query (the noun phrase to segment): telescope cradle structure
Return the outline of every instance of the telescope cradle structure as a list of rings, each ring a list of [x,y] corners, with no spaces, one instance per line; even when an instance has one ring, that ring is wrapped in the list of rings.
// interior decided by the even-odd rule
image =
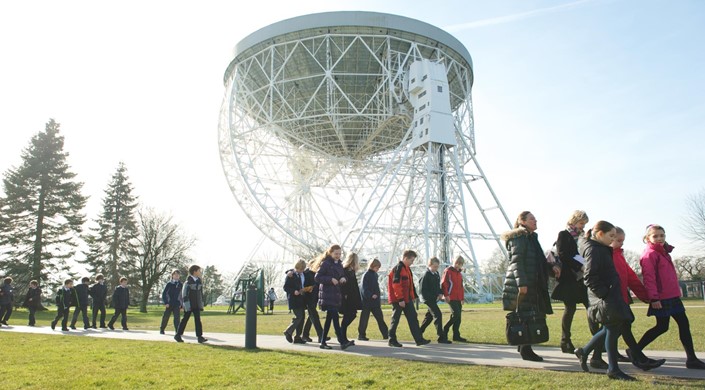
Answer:
[[[454,256],[464,256],[467,292],[483,296],[484,289],[475,251],[478,241],[493,242],[505,251],[494,226],[509,227],[509,221],[476,158],[471,92],[474,78],[470,54],[458,40],[446,32],[424,22],[395,15],[367,12],[333,12],[301,16],[274,23],[247,36],[235,46],[235,56],[224,74],[225,93],[219,122],[219,147],[223,168],[232,192],[249,219],[269,238],[294,256],[309,259],[338,242],[346,252],[357,252],[362,259],[380,258],[385,269],[396,264],[405,248],[418,251],[421,265],[435,255],[445,264],[452,264]]]

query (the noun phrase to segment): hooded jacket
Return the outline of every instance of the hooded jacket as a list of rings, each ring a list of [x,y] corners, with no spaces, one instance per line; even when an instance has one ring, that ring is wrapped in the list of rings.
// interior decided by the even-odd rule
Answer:
[[[461,272],[454,267],[455,266],[450,266],[445,269],[443,273],[442,280],[442,287],[444,296],[448,297],[452,301],[464,301],[464,293],[463,278]]]
[[[592,239],[581,238],[581,254],[586,260],[585,267],[584,280],[588,290],[590,305],[588,309],[588,315],[592,321],[609,326],[617,326],[625,322],[633,322],[633,315],[627,303],[623,298],[619,275],[616,270],[612,257],[612,248]]]
[[[666,299],[677,298],[681,296],[680,288],[676,271],[673,263],[670,254],[674,247],[667,244],[662,245],[654,244],[649,242],[642,255],[640,261],[642,272],[644,285],[651,301],[658,301]]]

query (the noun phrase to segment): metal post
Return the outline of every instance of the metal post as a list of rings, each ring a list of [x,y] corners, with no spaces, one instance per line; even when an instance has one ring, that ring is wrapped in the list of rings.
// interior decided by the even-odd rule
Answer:
[[[245,349],[256,349],[256,337],[257,331],[256,327],[257,317],[257,305],[256,301],[257,291],[255,284],[250,284],[247,290],[246,297],[246,312],[245,335]]]

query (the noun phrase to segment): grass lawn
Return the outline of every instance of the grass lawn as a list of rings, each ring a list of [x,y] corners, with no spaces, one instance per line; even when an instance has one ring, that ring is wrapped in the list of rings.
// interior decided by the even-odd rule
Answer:
[[[473,343],[506,344],[504,333],[505,313],[501,308],[501,304],[464,305],[461,335]],[[236,333],[245,333],[245,317],[243,309],[236,315],[226,315],[226,307],[208,307],[202,315],[205,335],[209,332]],[[685,301],[686,306],[703,306],[687,308],[687,313],[690,320],[692,333],[696,350],[701,352],[700,357],[705,359],[705,325],[705,306],[701,300]],[[285,305],[276,305],[273,315],[258,315],[258,333],[280,335],[292,319]],[[132,329],[158,330],[161,319],[162,309],[158,307],[150,307],[148,313],[139,313],[136,307],[128,310],[128,325]],[[654,350],[669,350],[682,351],[682,346],[679,339],[677,325],[672,321],[670,330],[651,344],[647,349]],[[584,344],[590,339],[585,310],[577,310],[573,324],[573,341],[576,346]],[[633,326],[633,333],[638,340],[644,332],[655,324],[653,317],[646,317],[646,305],[638,304],[631,306],[637,318]],[[554,314],[548,317],[551,338],[545,345],[558,346],[560,342],[562,305],[554,305]],[[27,310],[20,309],[14,312],[9,323],[19,325],[27,325]],[[38,313],[37,318],[38,326],[47,326],[56,313],[51,311]],[[398,331],[399,340],[412,340],[403,316]],[[367,332],[369,338],[382,338],[372,317]],[[352,325],[347,335],[351,338],[357,338],[357,320]],[[444,321],[450,317],[447,305],[441,305],[444,315]],[[391,315],[391,306],[386,306],[385,312],[388,325]],[[433,329],[426,329],[425,337],[435,339]],[[418,315],[421,320],[425,312],[422,304]],[[193,332],[192,320],[186,332]],[[621,349],[627,348],[622,344]],[[170,324],[167,330],[172,329]],[[111,314],[109,310],[108,320]]]
[[[688,388],[704,388],[705,380],[698,381],[641,376],[638,383],[615,383],[604,375],[458,365],[446,365],[381,358],[360,357],[342,354],[311,354],[262,350],[250,351],[234,348],[192,344],[176,344],[93,338],[67,337],[0,332],[0,344],[3,350],[0,371],[4,389],[158,388],[180,389],[185,388],[258,388],[296,389],[315,388],[355,388],[426,389],[430,388],[535,389],[553,389],[568,386],[578,389],[596,389],[616,387],[623,389]]]

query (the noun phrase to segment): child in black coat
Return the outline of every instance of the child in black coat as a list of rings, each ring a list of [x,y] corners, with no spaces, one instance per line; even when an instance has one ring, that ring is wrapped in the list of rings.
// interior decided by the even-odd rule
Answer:
[[[38,282],[35,280],[31,280],[29,288],[26,295],[23,306],[29,309],[29,319],[28,326],[35,326],[36,322],[35,315],[37,308],[41,307],[41,289],[38,288]]]
[[[362,308],[358,328],[358,339],[364,341],[370,340],[366,336],[366,332],[370,314],[374,316],[376,320],[383,339],[388,339],[388,327],[385,322],[383,313],[381,307],[381,293],[379,283],[378,272],[381,266],[381,262],[375,258],[370,263],[367,270],[364,274],[362,280],[361,299],[362,297]]]
[[[89,329],[89,318],[87,312],[89,301],[89,286],[90,278],[84,276],[81,281],[83,282],[74,288],[76,292],[77,301],[76,306],[71,323],[71,329],[76,330],[76,323],[78,319],[79,313],[83,314],[84,329]]]
[[[91,325],[93,329],[96,329],[97,314],[100,312],[100,328],[106,328],[105,320],[106,314],[106,309],[105,305],[107,296],[107,287],[104,282],[104,277],[101,273],[95,276],[96,283],[89,288],[89,294],[92,298],[92,321]]]
[[[6,277],[0,287],[0,324],[8,326],[7,322],[11,315],[13,310],[14,296],[14,290],[12,286],[13,279],[10,277]]]
[[[303,344],[307,343],[301,337],[301,332],[305,319],[305,315],[306,303],[304,295],[304,289],[305,279],[304,270],[307,263],[303,260],[299,260],[295,265],[294,269],[295,271],[291,277],[285,277],[284,290],[287,294],[289,309],[293,311],[294,315],[290,324],[284,332],[287,341],[291,343]]]
[[[69,279],[64,281],[64,286],[58,290],[56,296],[57,314],[55,318],[51,323],[51,329],[54,330],[60,318],[62,321],[62,331],[67,332],[69,331],[68,326],[68,321],[69,313],[72,302],[77,301],[75,295],[75,291],[73,287],[73,280]]]
[[[194,317],[196,336],[199,343],[204,343],[208,340],[202,336],[202,325],[200,317],[200,313],[204,307],[202,289],[202,270],[200,266],[196,265],[192,265],[189,269],[189,276],[183,286],[181,295],[184,309],[184,316],[179,325],[178,330],[174,338],[177,342],[183,342],[182,336],[184,331],[192,313]]]
[[[121,320],[122,330],[129,330],[127,326],[127,315],[126,311],[129,306],[129,290],[127,286],[129,280],[125,277],[120,277],[120,285],[115,288],[112,298],[113,307],[115,308],[115,312],[108,324],[108,329],[114,330],[114,324],[119,316],[121,316]]]
[[[443,292],[441,286],[441,278],[438,270],[440,263],[439,258],[432,257],[429,261],[427,270],[424,275],[421,281],[421,298],[428,308],[423,321],[420,326],[420,331],[422,335],[426,329],[433,321],[438,338],[438,342],[444,344],[450,344],[446,334],[443,329],[442,314],[437,302],[443,299]]]

